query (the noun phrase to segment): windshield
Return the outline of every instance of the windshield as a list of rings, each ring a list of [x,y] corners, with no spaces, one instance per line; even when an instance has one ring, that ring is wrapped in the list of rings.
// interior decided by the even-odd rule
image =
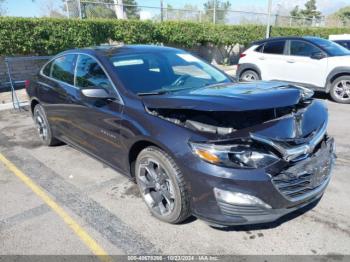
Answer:
[[[339,56],[350,55],[350,51],[342,46],[336,43],[325,39],[319,38],[309,38],[310,41],[321,47],[325,50],[332,56]]]
[[[155,94],[166,92],[171,92],[186,89],[196,89],[201,87],[232,81],[218,70],[192,55],[188,53],[179,51],[161,51],[163,52],[139,53],[124,55],[118,55],[109,57],[115,71],[125,87],[135,93],[140,95]]]

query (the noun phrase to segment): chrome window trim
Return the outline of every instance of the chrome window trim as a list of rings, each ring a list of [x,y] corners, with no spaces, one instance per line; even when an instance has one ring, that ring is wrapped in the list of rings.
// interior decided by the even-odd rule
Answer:
[[[72,88],[79,89],[75,84],[75,76],[77,64],[77,58],[76,61],[74,71],[74,85],[64,82],[46,75],[43,73],[43,69],[51,62],[61,57],[68,55],[77,55],[77,56],[81,55],[85,55],[90,57],[96,61],[102,69],[103,71],[106,75],[112,86],[114,90],[117,95],[117,100],[114,101],[124,106],[124,102],[118,90],[115,85],[111,79],[104,66],[93,56],[92,55],[80,52],[71,52],[69,53],[62,54],[54,57],[44,64],[39,73],[42,76],[50,80],[63,84],[67,85]]]

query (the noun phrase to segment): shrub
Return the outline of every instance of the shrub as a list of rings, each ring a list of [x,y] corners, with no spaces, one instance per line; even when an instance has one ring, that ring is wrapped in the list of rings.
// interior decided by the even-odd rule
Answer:
[[[107,19],[80,20],[76,19],[29,18],[0,17],[0,55],[50,55],[71,48],[91,46],[109,42],[110,40],[133,44],[137,43],[144,44],[157,44],[174,45],[186,47],[194,47],[201,44],[230,45],[238,44],[246,45],[255,40],[263,38],[265,34],[265,26],[243,25],[215,25],[207,23],[181,22],[166,22],[160,23],[148,21]],[[271,32],[272,36],[299,35],[313,35],[326,37],[330,34],[350,33],[350,28],[289,28],[273,27]]]

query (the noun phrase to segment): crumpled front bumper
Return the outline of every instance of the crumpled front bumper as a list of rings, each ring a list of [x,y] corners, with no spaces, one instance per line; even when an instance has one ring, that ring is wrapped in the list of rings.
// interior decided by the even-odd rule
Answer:
[[[250,177],[245,182],[239,175],[237,181],[233,177],[229,179],[224,179],[211,176],[206,176],[206,180],[202,185],[207,187],[207,191],[212,191],[216,188],[232,192],[238,192],[256,197],[268,205],[243,205],[239,203],[227,202],[216,197],[215,194],[208,194],[194,199],[193,211],[196,216],[206,221],[210,224],[219,225],[235,225],[256,224],[272,222],[287,214],[317,202],[322,196],[331,178],[331,172],[336,158],[334,142],[333,138],[325,138],[320,144],[318,149],[314,153],[303,160],[297,161],[277,174],[271,174],[267,173]]]

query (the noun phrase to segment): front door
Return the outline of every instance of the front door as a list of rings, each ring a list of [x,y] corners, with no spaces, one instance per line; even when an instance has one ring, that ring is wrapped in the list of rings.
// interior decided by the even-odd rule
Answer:
[[[123,106],[116,92],[117,91],[99,62],[93,57],[88,55],[80,54],[77,59],[75,73],[75,86],[77,91],[69,97],[69,107],[71,112],[70,119],[70,131],[75,134],[79,139],[75,141],[80,146],[98,158],[117,168],[121,168],[119,162],[122,151],[120,136],[121,121]],[[83,89],[105,89],[114,99],[106,99],[85,97],[81,91]]]

